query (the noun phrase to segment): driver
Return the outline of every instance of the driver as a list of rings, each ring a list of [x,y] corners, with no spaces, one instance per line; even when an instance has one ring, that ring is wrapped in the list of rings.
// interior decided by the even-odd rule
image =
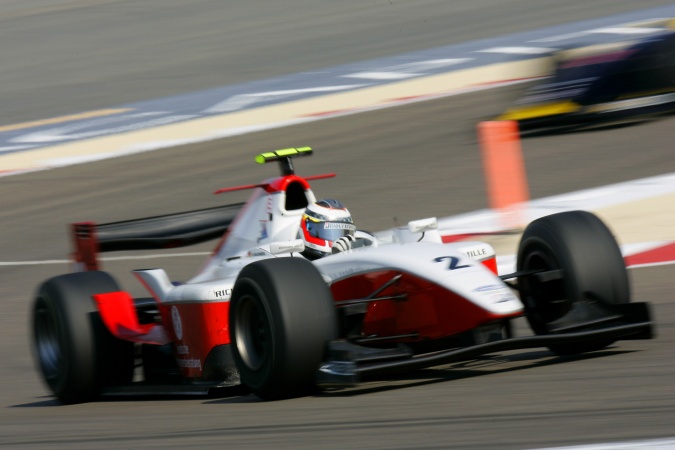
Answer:
[[[313,260],[344,251],[349,250],[355,240],[354,236],[356,228],[349,212],[343,204],[337,200],[331,199],[322,199],[308,206],[304,212],[301,221],[301,233],[305,246],[305,250],[302,254],[308,259]]]

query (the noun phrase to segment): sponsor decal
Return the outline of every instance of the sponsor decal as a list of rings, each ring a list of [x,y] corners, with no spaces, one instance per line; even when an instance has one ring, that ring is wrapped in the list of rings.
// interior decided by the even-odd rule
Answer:
[[[177,364],[182,368],[195,368],[201,370],[201,361],[198,359],[184,359],[178,358],[177,360]]]
[[[561,99],[572,99],[572,98],[583,94],[587,89],[588,84],[584,83],[579,83],[580,87],[572,89],[560,90],[556,92],[535,94],[529,95],[521,101],[518,101],[517,104],[526,105],[543,103]],[[552,89],[556,89],[554,86]]]
[[[229,298],[232,294],[232,289],[222,289],[220,290],[213,290],[213,296],[217,298]]]
[[[465,253],[467,256],[472,258],[479,257],[483,256],[487,254],[487,249],[485,248],[478,248],[480,249],[470,250]]]
[[[474,289],[475,292],[487,292],[501,290],[508,288],[506,286],[498,285],[485,285]]]
[[[324,276],[330,279],[330,282],[334,281],[354,275],[379,269],[382,269],[382,266],[376,264],[360,263],[351,263],[347,265],[342,265],[338,268],[336,268],[335,272],[324,273]],[[331,268],[327,269],[330,270]]]
[[[268,194],[266,200],[266,213],[271,214],[272,214],[273,208],[273,206],[272,195]]]
[[[177,347],[176,345],[176,350],[177,354],[182,355],[189,354],[189,347],[186,345],[178,345]]]
[[[174,332],[178,340],[182,340],[183,332],[182,327],[182,323],[181,319],[180,314],[176,306],[172,306],[171,313]]]
[[[324,229],[334,229],[347,230],[351,230],[355,231],[356,229],[355,225],[346,223],[332,222],[328,222],[324,224]]]
[[[261,227],[259,235],[257,239],[258,244],[259,243],[263,240],[268,238],[267,228],[266,223],[267,225],[267,220],[260,220],[260,227]]]
[[[294,244],[284,245],[285,244],[280,244],[276,246],[276,250],[280,253],[287,252],[287,251],[296,250],[298,246]]]
[[[482,293],[491,298],[493,298],[492,303],[502,303],[509,302],[516,299],[509,292],[504,292],[509,290],[508,286],[495,284],[493,285],[485,285],[474,289],[473,291],[476,292]]]
[[[326,276],[332,281],[348,277],[355,274],[366,272],[380,268],[379,266],[375,265],[362,264],[364,265],[353,266],[340,270],[331,273],[327,273]]]
[[[349,361],[333,361],[320,367],[319,371],[331,374],[340,375],[354,375],[356,371],[356,363]]]
[[[346,277],[355,273],[359,272],[361,270],[355,269],[347,269],[345,270],[332,273],[331,273],[327,275],[331,280],[335,280]]]

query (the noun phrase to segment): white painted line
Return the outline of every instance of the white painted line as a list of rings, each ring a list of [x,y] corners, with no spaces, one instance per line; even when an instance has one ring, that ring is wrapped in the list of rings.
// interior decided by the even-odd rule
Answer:
[[[633,255],[645,252],[656,249],[665,245],[671,244],[673,241],[656,241],[652,242],[624,244],[622,248],[624,255]]]
[[[113,115],[129,111],[131,110],[127,108],[118,108],[114,109],[108,109],[98,110],[75,114],[73,114],[45,119],[19,123],[10,125],[0,126],[0,132],[13,131],[29,128],[56,124],[105,116]]]
[[[428,60],[399,65],[380,68],[379,70],[358,72],[341,76],[347,78],[354,78],[378,80],[389,80],[402,79],[425,75],[434,70],[448,67],[472,60],[474,58],[449,58],[445,59],[440,59]]]
[[[183,257],[204,257],[212,254],[212,252],[188,252],[184,253],[140,255],[133,255],[113,257],[100,257],[99,260],[103,262],[140,260]],[[0,261],[0,266],[8,267],[25,266],[52,265],[73,264],[72,260],[38,260],[34,261]],[[514,272],[516,267],[516,254],[511,255],[503,255],[497,256],[497,265],[499,274],[505,274]],[[644,244],[639,244],[625,245],[621,246],[623,256],[628,256],[641,252],[633,250],[641,246],[645,246],[649,249],[659,248],[653,243],[648,243]],[[636,264],[629,267],[633,268],[644,268],[675,264],[675,261],[666,261],[664,262]],[[663,242],[668,245],[671,242]]]
[[[588,34],[587,30],[581,32],[577,32],[554,36],[536,39],[527,42],[537,43],[554,42],[570,39],[573,39]]]
[[[420,74],[414,73],[387,72],[386,72],[359,72],[351,74],[345,75],[342,77],[351,78],[369,79],[376,80],[392,80],[409,78],[421,75]]]
[[[669,21],[669,18],[654,18],[631,23],[621,24],[616,26],[570,33],[566,34],[542,38],[528,41],[534,43],[555,42],[575,38],[589,34],[620,34],[624,35],[647,34],[662,32],[666,29],[664,28],[645,26],[648,25],[657,25]]]
[[[552,48],[532,47],[493,47],[486,49],[476,51],[482,53],[489,53],[512,54],[545,54],[556,50]]]
[[[10,261],[0,262],[0,266],[6,266],[10,267],[15,266],[26,266],[43,265],[66,264],[73,263],[69,260],[43,260],[41,261]]]
[[[670,450],[675,449],[675,438],[668,438],[664,439],[659,439],[635,441],[628,441],[616,443],[607,443],[560,447],[553,447],[538,449],[539,450],[634,450],[638,449],[659,450]]]
[[[662,28],[646,28],[630,27],[610,27],[608,28],[603,28],[599,29],[589,30],[588,33],[597,34],[611,34],[632,35],[636,35],[651,34],[661,32],[665,30]]]
[[[19,150],[24,150],[29,149],[35,147],[31,145],[18,145],[16,146],[10,146],[0,147],[0,154],[13,152]]]
[[[12,142],[35,144],[56,143],[72,140],[86,139],[109,134],[117,134],[149,128],[153,128],[189,120],[198,117],[194,115],[168,115],[164,112],[145,112],[139,113],[125,114],[97,119],[90,121],[26,134],[12,139]],[[128,122],[127,124],[105,128],[99,128],[103,125],[110,125],[121,122]],[[93,128],[93,131],[84,131],[89,128]]]
[[[182,253],[160,254],[156,254],[137,256],[129,256],[109,257],[101,258],[101,260],[106,261],[115,261],[130,260],[139,259],[137,260],[145,259],[177,257],[200,256],[207,256],[213,253],[209,251],[207,252],[190,252]]]
[[[530,202],[528,222],[542,216],[573,209],[595,210],[615,206],[620,204],[662,196],[669,193],[675,193],[675,173],[673,173],[606,186],[543,198]],[[488,233],[503,231],[499,214],[491,210],[480,210],[474,212],[438,219],[439,227],[444,235],[455,234]],[[182,253],[139,255],[111,257],[102,257],[101,261],[115,261],[198,256],[208,256],[211,252]],[[621,246],[623,255],[628,256],[652,250],[673,242],[660,240],[648,242],[626,244]],[[0,262],[0,266],[15,266],[71,263],[69,260],[47,260],[45,261],[20,261]],[[499,273],[506,273],[512,270],[515,265],[515,255],[498,256]],[[648,267],[652,265],[661,265],[669,263],[640,264],[633,267]],[[378,232],[378,236],[385,238],[390,231]]]
[[[186,257],[194,257],[198,256],[202,257],[207,256],[212,254],[212,252],[188,252],[184,253],[161,254],[141,255],[135,255],[112,257],[102,257],[98,259],[101,261],[116,261],[141,260],[163,258]],[[44,260],[42,261],[14,261],[0,262],[0,266],[25,266],[44,265],[67,264],[72,264],[73,260]]]
[[[664,194],[675,193],[675,173],[668,174],[554,196],[540,199],[530,202],[526,210],[529,222],[539,217],[563,211],[574,209],[597,210],[631,202],[653,198],[660,200]],[[480,210],[474,212],[438,219],[439,227],[443,235],[483,233],[496,233],[504,230],[500,214],[492,210]],[[672,240],[659,240],[657,241],[623,244],[621,248],[624,256],[630,256],[671,244]],[[101,261],[115,261],[197,256],[208,256],[210,252],[138,255],[111,257],[102,257]],[[515,255],[506,254],[497,258],[499,274],[514,272],[515,268]],[[16,266],[70,263],[68,260],[48,260],[46,261],[36,261],[0,262],[0,266]],[[632,267],[648,267],[671,263],[642,263]],[[385,240],[391,233],[391,229],[377,234]]]
[[[354,89],[367,86],[367,84],[351,84],[353,85],[325,86],[309,88],[283,90],[263,92],[251,94],[242,94],[233,96],[226,99],[205,110],[206,113],[224,113],[237,111],[249,107],[254,104],[274,99],[289,98],[300,96],[304,94],[320,92],[336,92]]]

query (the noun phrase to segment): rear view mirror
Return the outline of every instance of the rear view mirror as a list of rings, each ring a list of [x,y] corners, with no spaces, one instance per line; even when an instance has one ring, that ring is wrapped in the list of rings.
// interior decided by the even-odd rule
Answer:
[[[421,219],[408,222],[408,228],[411,233],[419,233],[437,229],[438,227],[438,222],[436,217],[430,217],[432,218]]]

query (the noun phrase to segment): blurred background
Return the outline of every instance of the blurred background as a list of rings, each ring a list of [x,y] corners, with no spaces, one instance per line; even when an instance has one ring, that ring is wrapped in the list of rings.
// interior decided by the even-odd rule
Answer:
[[[5,364],[0,365],[0,445],[9,448],[125,448],[220,447],[490,448],[523,449],[674,437],[675,405],[673,265],[652,265],[631,270],[634,298],[653,303],[659,339],[624,343],[597,354],[572,358],[554,357],[545,349],[491,356],[477,362],[424,370],[400,378],[283,402],[263,403],[253,397],[128,399],[64,407],[49,396],[33,365],[29,336],[29,309],[37,285],[47,278],[70,270],[68,223],[86,220],[103,223],[245,201],[247,192],[211,195],[217,188],[254,183],[277,173],[277,166],[253,164],[256,153],[287,147],[312,146],[316,154],[295,163],[300,175],[337,172],[337,178],[312,182],[317,197],[336,197],[347,205],[360,228],[377,231],[424,217],[450,218],[490,208],[476,124],[511,113],[510,119],[549,118],[545,132],[530,134],[521,144],[531,200],[584,191],[568,199],[565,207],[583,207],[596,189],[644,178],[634,186],[654,186],[650,195],[630,197],[628,189],[594,211],[607,221],[622,245],[673,241],[673,182],[655,182],[654,177],[675,173],[672,143],[673,118],[668,115],[583,129],[590,116],[606,118],[596,106],[626,111],[627,104],[607,105],[629,99],[667,106],[671,85],[591,99],[564,96],[533,105],[518,99],[560,91],[552,61],[560,61],[558,50],[611,44],[605,55],[628,49],[641,40],[667,34],[675,6],[669,1],[572,0],[344,1],[237,1],[5,0],[0,3],[0,202],[0,355]],[[213,245],[205,244],[184,250],[142,253],[143,261],[121,252],[103,264],[132,294],[144,293],[128,271],[135,268],[164,267],[173,279],[186,280],[200,268]],[[518,236],[487,238],[504,255],[513,254]],[[653,65],[654,73],[665,73],[673,62],[669,42]],[[577,59],[576,67],[593,64]]]

